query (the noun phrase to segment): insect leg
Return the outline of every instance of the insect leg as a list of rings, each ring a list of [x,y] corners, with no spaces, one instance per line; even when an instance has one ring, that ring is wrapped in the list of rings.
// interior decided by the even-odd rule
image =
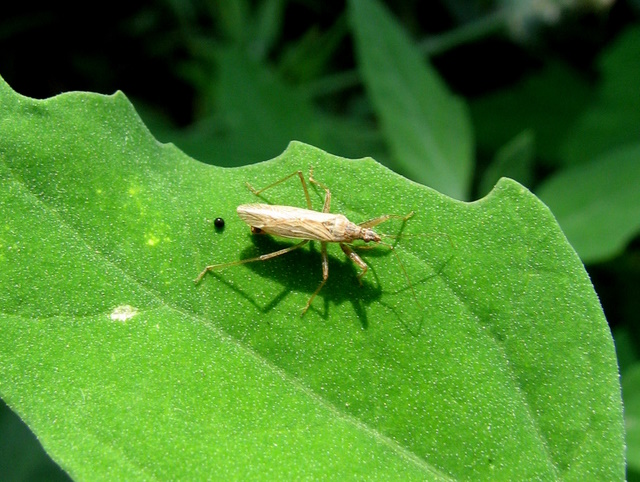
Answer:
[[[405,221],[412,217],[415,213],[413,211],[404,216],[400,215],[388,214],[368,220],[358,224],[358,226],[365,228],[370,228],[378,225],[390,219],[399,219]]]
[[[330,212],[331,193],[328,187],[316,180],[313,176],[313,168],[310,169],[309,180],[310,182],[319,186],[326,191],[324,204],[322,212],[326,213]]]
[[[306,182],[303,175],[302,171],[299,170],[259,190],[257,190],[251,186],[248,182],[246,184],[251,192],[258,196],[263,192],[287,180],[296,175],[298,175],[301,181],[305,196],[307,204],[308,209],[312,209],[311,201]]]
[[[323,280],[315,291],[309,299],[305,307],[302,312],[301,317],[306,313],[315,297],[320,291],[327,281],[329,273],[328,259],[327,252],[327,245],[326,241],[321,243],[322,264],[323,276]]]
[[[206,266],[205,268],[194,281],[196,284],[200,282],[207,272],[239,265],[257,261],[264,261],[290,252],[303,246],[309,242],[309,240],[303,240],[302,242],[286,248],[270,253],[255,257],[232,262],[225,263]]]
[[[340,247],[349,259],[356,264],[362,269],[361,273],[357,277],[359,283],[362,285],[361,279],[366,273],[368,269],[368,266],[356,252],[347,245],[343,243],[340,243]]]

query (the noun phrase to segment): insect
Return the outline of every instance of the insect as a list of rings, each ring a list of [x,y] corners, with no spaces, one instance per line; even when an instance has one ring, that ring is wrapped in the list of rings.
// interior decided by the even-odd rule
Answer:
[[[369,267],[354,250],[350,243],[360,239],[366,243],[372,242],[383,245],[393,250],[393,246],[382,241],[382,236],[375,232],[372,228],[390,219],[399,219],[405,221],[414,215],[413,211],[405,215],[386,214],[357,224],[350,221],[344,215],[330,213],[331,193],[329,188],[315,179],[314,180],[312,167],[309,174],[309,182],[318,186],[325,191],[324,203],[322,212],[313,210],[307,185],[303,173],[299,170],[259,190],[254,189],[248,182],[248,188],[257,195],[297,175],[301,181],[308,209],[289,206],[252,203],[239,205],[236,210],[240,218],[249,225],[253,234],[268,234],[302,241],[289,247],[268,254],[236,261],[206,266],[194,281],[198,284],[208,272],[257,261],[263,261],[280,256],[300,248],[311,241],[319,241],[321,245],[322,267],[322,280],[307,302],[302,312],[303,316],[310,307],[314,299],[326,283],[329,275],[329,268],[327,252],[327,243],[338,243],[345,255],[362,270],[357,277],[359,283]]]
[[[221,229],[225,226],[225,222],[223,218],[219,217],[218,217],[214,220],[214,224],[217,229]]]

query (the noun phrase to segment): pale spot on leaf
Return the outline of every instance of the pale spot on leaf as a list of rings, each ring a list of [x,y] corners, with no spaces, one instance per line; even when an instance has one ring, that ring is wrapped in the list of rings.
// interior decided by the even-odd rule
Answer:
[[[111,312],[110,317],[111,321],[117,321],[124,322],[130,319],[135,316],[139,312],[136,308],[129,305],[122,305],[117,307]]]

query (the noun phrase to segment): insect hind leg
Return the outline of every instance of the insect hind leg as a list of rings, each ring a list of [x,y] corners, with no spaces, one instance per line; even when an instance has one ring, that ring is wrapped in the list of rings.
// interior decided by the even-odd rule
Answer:
[[[328,267],[327,244],[326,242],[322,242],[321,245],[322,263],[323,275],[323,279],[320,284],[312,295],[309,299],[305,307],[302,312],[301,317],[307,312],[310,307],[312,302],[317,295],[321,290],[326,283],[328,279],[329,271]]]
[[[260,261],[264,261],[290,252],[303,246],[309,242],[309,240],[303,240],[302,242],[286,248],[270,253],[255,257],[227,263],[217,264],[206,266],[194,281],[196,284],[200,282],[207,272],[253,262]]]

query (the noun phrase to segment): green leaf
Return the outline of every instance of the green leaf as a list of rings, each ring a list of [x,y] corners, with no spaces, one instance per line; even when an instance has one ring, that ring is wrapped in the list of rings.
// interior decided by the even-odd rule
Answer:
[[[569,163],[579,164],[606,153],[613,148],[638,141],[640,130],[640,77],[640,26],[635,26],[624,32],[602,56],[600,61],[602,74],[602,83],[598,92],[594,95],[592,104],[571,128],[562,150],[563,156]]]
[[[588,103],[592,95],[586,81],[562,64],[552,64],[512,87],[496,91],[470,103],[479,151],[486,153],[490,156],[512,139],[524,131],[532,131],[536,141],[536,153],[546,162],[553,165],[562,165],[566,164],[559,151],[572,125]]]
[[[631,238],[640,231],[640,154],[640,143],[610,151],[591,162],[563,170],[544,183],[537,191],[540,198],[550,207],[571,243],[585,263],[602,261],[612,257],[622,251]]]
[[[216,58],[219,72],[217,90],[213,95],[217,103],[215,116],[208,116],[185,130],[170,137],[172,141],[190,154],[210,163],[227,166],[235,166],[257,162],[276,155],[283,150],[291,139],[310,141],[316,140],[313,126],[317,125],[317,117],[310,102],[260,64],[251,60],[241,48],[218,48]]]
[[[623,373],[630,367],[634,365],[639,361],[634,342],[634,336],[627,327],[618,327],[612,331],[620,372]]]
[[[525,130],[517,135],[501,148],[497,152],[492,162],[483,173],[479,188],[480,192],[484,195],[487,194],[501,177],[508,177],[515,180],[524,185],[530,185],[532,176],[532,166],[534,155],[534,136],[531,130]]]
[[[44,450],[33,434],[20,418],[0,400],[0,479],[7,481],[38,481],[45,480],[49,482],[69,482],[69,476],[58,465],[54,463]]]
[[[317,26],[310,27],[298,40],[287,45],[278,62],[278,70],[285,79],[293,79],[296,84],[308,83],[324,75],[332,69],[331,61],[337,56],[343,47],[347,29],[346,15],[342,14],[332,25],[325,30]]]
[[[500,480],[612,480],[624,477],[624,448],[620,390],[612,338],[587,274],[547,208],[518,183],[503,179],[485,199],[467,205],[392,173],[370,159],[355,161],[340,158],[296,142],[275,160],[234,170],[203,165],[152,138],[122,93],[110,97],[74,92],[40,102],[21,97],[0,81],[0,285],[0,394],[34,431],[52,457],[77,480],[279,479]],[[332,188],[331,210],[359,221],[387,213],[416,212],[405,224],[392,220],[378,227],[380,232],[403,235],[394,241],[397,257],[384,247],[359,252],[372,268],[358,287],[356,270],[336,245],[329,246],[329,280],[303,319],[299,313],[321,280],[320,254],[317,246],[274,259],[221,270],[194,286],[193,279],[206,264],[232,261],[290,246],[293,242],[254,235],[235,215],[236,205],[256,201],[243,183],[262,187],[313,164],[315,177]],[[305,206],[300,184],[296,177],[263,193],[266,202]],[[323,190],[310,186],[315,208],[322,206]],[[216,231],[211,220],[219,216],[227,220],[224,230]]]
[[[259,59],[264,60],[279,39],[284,29],[283,23],[284,20],[285,0],[263,0],[257,5],[255,13],[252,18],[254,26],[251,32],[252,36],[251,41],[251,50],[255,57]]]
[[[640,473],[640,364],[637,363],[624,373],[622,379],[622,385],[625,409],[625,415],[627,454],[629,468],[637,474]]]
[[[240,43],[249,36],[248,28],[250,24],[249,20],[249,3],[245,0],[225,0],[215,2],[215,14],[211,16],[218,21],[218,27],[225,32],[227,37],[236,43]]]
[[[473,133],[466,105],[462,100],[450,92],[437,73],[427,62],[386,10],[375,0],[352,0],[349,6],[361,71],[370,96],[380,120],[398,168],[410,177],[457,199],[468,198],[473,166]]]
[[[181,131],[167,129],[160,126],[157,132],[165,139],[173,142],[190,155],[209,163],[228,167],[244,165],[261,161],[281,153],[291,139],[328,146],[344,155],[356,155],[375,143],[369,128],[365,128],[362,123],[333,118],[318,112],[306,96],[281,80],[274,72],[251,60],[243,50],[234,47],[217,49],[218,90],[213,97],[217,100],[216,113]],[[153,118],[154,127],[159,123]]]

